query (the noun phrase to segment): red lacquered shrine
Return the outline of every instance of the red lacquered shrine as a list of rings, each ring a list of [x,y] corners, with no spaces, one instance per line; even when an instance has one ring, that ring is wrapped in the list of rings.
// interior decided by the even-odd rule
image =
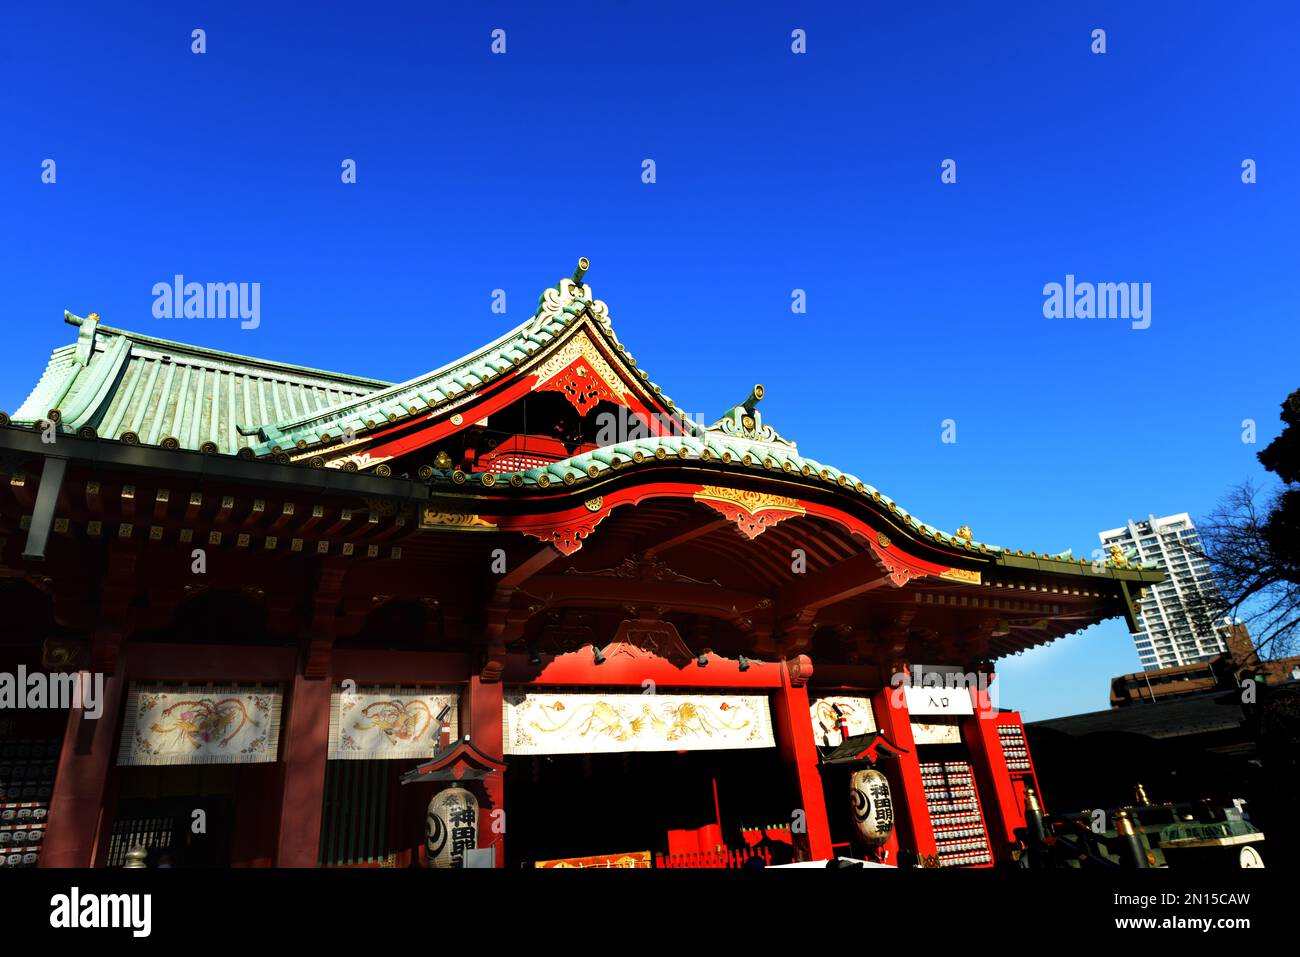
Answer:
[[[1007,858],[1035,775],[1017,713],[990,706],[993,661],[1118,615],[1131,618],[1139,590],[1160,576],[1116,558],[1096,563],[997,547],[926,525],[863,480],[805,456],[760,415],[761,386],[707,427],[682,414],[616,337],[605,306],[583,281],[586,264],[543,294],[536,315],[472,355],[399,385],[201,349],[67,315],[77,340],[55,350],[29,399],[0,421],[0,671],[9,676],[84,674],[103,688],[91,709],[13,698],[0,713],[0,862],[7,866],[122,866],[133,848],[150,865],[666,867],[727,866],[850,857],[935,866],[989,866]]]

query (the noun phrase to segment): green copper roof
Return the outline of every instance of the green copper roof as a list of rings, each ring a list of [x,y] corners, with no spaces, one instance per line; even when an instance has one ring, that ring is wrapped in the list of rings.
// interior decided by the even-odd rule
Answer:
[[[127,442],[238,454],[255,441],[239,433],[239,423],[315,411],[388,385],[383,381],[349,376],[195,347],[104,326],[94,316],[84,319],[65,312],[66,322],[80,327],[78,342],[55,350],[36,388],[12,417],[15,424],[31,424],[47,419],[57,409],[61,432],[93,432],[98,435]]]
[[[972,552],[997,555],[1015,565],[1047,571],[1078,570],[1080,566],[1092,566],[1093,561],[1069,557],[1069,552],[1056,554],[1014,551],[983,542],[961,538],[919,521],[888,496],[853,475],[800,454],[785,440],[765,441],[728,434],[715,427],[686,436],[650,436],[595,449],[545,466],[505,475],[433,469],[435,480],[469,487],[484,486],[500,489],[546,488],[597,480],[617,470],[669,460],[692,460],[762,472],[778,472],[836,487],[871,500],[920,538],[927,538],[946,546]],[[1109,560],[1096,564],[1109,570],[1140,572],[1157,568],[1156,564],[1121,565]]]
[[[434,470],[435,476],[461,484],[510,485],[516,487],[548,487],[599,478],[606,473],[645,462],[671,458],[719,463],[767,471],[783,472],[841,487],[871,498],[923,535],[948,544],[969,545],[975,551],[1000,551],[999,547],[976,542],[966,543],[916,520],[891,499],[853,475],[799,454],[787,443],[757,441],[712,430],[702,430],[694,436],[650,436],[603,447],[537,468],[515,473],[518,478],[487,473],[464,474],[451,471]]]
[[[61,431],[96,435],[117,441],[264,458],[279,449],[307,448],[333,437],[458,403],[503,373],[542,359],[539,353],[584,317],[667,410],[676,406],[649,378],[615,336],[605,305],[580,281],[585,261],[576,275],[544,291],[536,314],[492,343],[438,369],[398,385],[189,346],[100,325],[96,316],[82,319],[65,312],[65,321],[80,327],[78,342],[55,350],[38,384],[13,417],[14,425],[31,426],[57,410]],[[1000,561],[1047,570],[1093,564],[1070,556],[1015,552],[948,534],[915,519],[888,497],[852,475],[799,454],[794,446],[765,424],[754,406],[762,391],[706,430],[681,417],[686,436],[650,436],[619,443],[513,475],[433,471],[434,479],[472,488],[498,486],[519,490],[580,483],[600,478],[610,471],[672,458],[701,461],[741,470],[778,471],[805,482],[822,483],[868,499],[915,535],[957,549],[1000,556]],[[1143,566],[1105,561],[1105,568],[1142,577]]]

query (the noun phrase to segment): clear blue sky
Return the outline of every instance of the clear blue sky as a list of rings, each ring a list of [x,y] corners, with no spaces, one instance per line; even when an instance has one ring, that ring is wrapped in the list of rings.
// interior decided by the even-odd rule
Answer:
[[[165,338],[382,378],[405,379],[470,350],[532,312],[539,292],[589,256],[590,282],[643,367],[688,411],[714,416],[763,381],[765,417],[810,454],[865,477],[925,521],[1011,547],[1092,554],[1097,531],[1149,513],[1206,512],[1231,484],[1260,473],[1253,454],[1278,431],[1277,406],[1298,382],[1299,159],[1296,4],[904,4],[182,3],[8,5],[0,23],[0,262],[6,344],[0,355],[0,408],[15,409],[33,385],[51,348],[72,340],[62,309]],[[1105,707],[1109,676],[1139,668],[1125,629],[1115,621],[1002,665],[1003,699],[1032,719]],[[178,272],[195,281],[260,282],[262,323],[153,319],[151,288]],[[1070,273],[1085,281],[1152,283],[1152,324],[1043,318],[1043,286]],[[1260,445],[1242,444],[1244,418],[1258,420]],[[490,312],[493,289],[507,290],[508,316]],[[940,184],[940,163],[956,159],[958,183]],[[1091,30],[1107,30],[1107,53],[1090,53]],[[1241,184],[1244,158],[1257,160],[1258,184]],[[807,290],[808,314],[791,314],[794,288]],[[357,161],[358,184],[341,184],[340,163]],[[807,30],[807,54],[790,52],[794,28]],[[506,30],[506,55],[489,52],[494,28]],[[193,28],[207,30],[207,53],[191,53]],[[957,421],[957,444],[941,443],[941,421]],[[40,183],[44,159],[57,161],[57,183]],[[657,162],[657,183],[640,181],[645,158]]]

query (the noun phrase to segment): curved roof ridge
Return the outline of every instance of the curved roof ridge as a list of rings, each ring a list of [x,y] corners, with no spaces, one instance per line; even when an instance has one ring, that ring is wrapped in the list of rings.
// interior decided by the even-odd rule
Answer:
[[[583,259],[573,278],[565,278],[543,290],[534,314],[490,343],[433,370],[397,384],[305,414],[262,423],[255,429],[240,429],[259,436],[257,454],[265,456],[295,446],[298,450],[321,443],[327,435],[371,428],[385,419],[389,422],[443,408],[530,361],[577,320],[584,317],[625,365],[639,378],[643,389],[672,413],[688,433],[697,429],[637,364],[635,359],[616,336],[606,303],[593,297],[590,286],[580,281],[588,265]]]
[[[501,351],[504,344],[524,338],[537,342],[532,352],[544,342],[538,342],[531,333],[542,327],[539,312],[503,334],[495,340],[439,367],[401,382],[388,384],[366,395],[334,405],[311,414],[261,424],[268,437],[266,441],[277,435],[287,435],[315,424],[329,424],[353,411],[364,410],[404,396],[410,392],[461,369],[469,370]]]
[[[978,552],[1005,552],[1005,548],[944,532],[916,518],[887,496],[854,475],[800,454],[791,445],[726,434],[717,430],[706,430],[693,436],[650,435],[592,449],[546,465],[514,473],[507,477],[488,472],[468,474],[445,470],[437,474],[460,484],[475,480],[484,485],[494,485],[501,479],[512,485],[546,488],[555,483],[572,484],[651,459],[666,460],[669,456],[750,468],[763,472],[777,471],[821,481],[868,498],[893,514],[920,537],[928,537],[946,545]]]

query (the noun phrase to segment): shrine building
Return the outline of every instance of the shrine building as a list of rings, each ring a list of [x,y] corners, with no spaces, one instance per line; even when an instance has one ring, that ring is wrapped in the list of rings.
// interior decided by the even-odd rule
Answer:
[[[1120,615],[1131,623],[1140,591],[1163,577],[1117,553],[1104,562],[999,547],[928,525],[861,478],[809,457],[760,413],[763,387],[736,383],[743,401],[706,426],[683,414],[617,337],[605,304],[592,296],[583,259],[574,275],[545,290],[533,316],[471,355],[399,384],[197,348],[66,314],[76,339],[55,349],[26,400],[0,422],[0,670],[18,691],[0,712],[0,863],[4,866],[173,866],[420,867],[730,866],[853,857],[889,864],[988,867],[1009,860],[1031,788],[1045,806],[1018,715],[989,701],[995,661]],[[46,675],[78,675],[85,707],[21,695]]]

